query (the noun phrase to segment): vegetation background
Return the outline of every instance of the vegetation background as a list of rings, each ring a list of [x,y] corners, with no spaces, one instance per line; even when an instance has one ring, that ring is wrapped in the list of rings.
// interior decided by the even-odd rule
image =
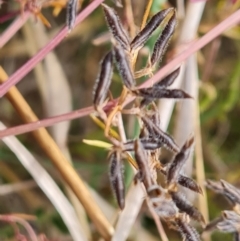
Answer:
[[[239,122],[240,104],[239,100],[240,82],[240,29],[238,25],[221,34],[197,53],[196,64],[197,69],[192,73],[191,63],[185,71],[185,76],[199,76],[199,120],[201,124],[199,134],[195,128],[196,121],[193,116],[191,108],[181,116],[183,105],[179,102],[174,110],[168,130],[178,140],[180,145],[186,136],[181,123],[192,126],[192,130],[200,139],[200,152],[195,152],[195,160],[204,160],[204,174],[197,164],[193,164],[192,175],[196,178],[205,175],[206,179],[223,179],[239,187],[240,167],[239,157],[240,141],[240,127]],[[76,26],[70,34],[28,74],[16,85],[19,91],[40,120],[83,108],[92,105],[92,90],[98,72],[100,60],[110,47],[110,37],[101,7],[99,7],[82,22]],[[49,200],[48,194],[39,187],[39,183],[19,160],[18,156],[0,141],[0,240],[21,240],[7,218],[9,214],[28,221],[37,235],[44,234],[50,240],[72,240],[64,221],[54,205]],[[107,141],[102,130],[88,116],[47,128],[63,153],[69,157],[75,170],[95,194],[96,202],[112,222],[117,214],[117,206],[112,194],[108,178],[108,168],[107,153],[105,149],[83,143],[83,139]],[[56,35],[65,23],[66,15],[66,0],[57,0],[42,9],[42,13],[52,26],[47,28],[37,14],[32,12],[30,18],[15,31],[7,43],[1,47],[3,36],[16,20],[20,23],[24,18],[20,11],[23,0],[7,0],[0,3],[0,64],[9,77],[11,76]],[[194,39],[202,36],[240,8],[240,1],[226,0],[190,1],[179,0],[175,1],[153,0],[150,16],[164,8],[172,6],[177,7],[178,27],[160,67],[166,63],[188,43],[178,42],[186,14],[189,14],[189,5],[203,3],[203,13],[193,12],[193,15],[200,14],[200,22],[194,35]],[[56,168],[30,132],[16,137],[36,159],[73,203],[78,217],[84,219],[84,211],[74,197]],[[128,240],[159,240],[159,235],[154,222],[145,204],[143,204]],[[147,1],[131,0],[124,0],[124,8],[116,8],[124,25],[128,29],[131,15],[129,4],[132,3],[132,12],[135,25],[140,26]],[[221,210],[228,209],[228,205],[222,197],[211,192],[207,192],[207,203],[193,199],[201,211],[201,204],[206,206],[211,220],[220,215]],[[18,126],[24,123],[7,98],[3,97],[0,101],[0,121],[8,127]],[[100,237],[95,227],[86,218],[81,223],[89,240],[96,240]],[[138,132],[138,127],[132,118],[125,118],[124,122],[127,132],[128,138],[133,138]],[[141,52],[137,65],[139,69],[146,60],[146,54],[153,45],[154,35]],[[122,86],[119,77],[114,75],[111,89],[114,97],[119,96]],[[134,177],[130,165],[126,163],[125,180],[128,189]],[[216,232],[211,240],[231,240],[230,235]],[[170,241],[180,240],[179,235],[164,226]],[[91,1],[79,1],[82,9],[89,5]],[[163,153],[161,158],[166,162],[170,159],[169,153]],[[20,225],[20,232],[28,238],[26,230]],[[187,90],[190,82],[183,82],[183,88]],[[113,2],[105,0],[105,3],[114,6]],[[49,187],[49,193],[56,193]],[[0,78],[5,78],[1,71]],[[29,169],[36,169],[33,164]]]

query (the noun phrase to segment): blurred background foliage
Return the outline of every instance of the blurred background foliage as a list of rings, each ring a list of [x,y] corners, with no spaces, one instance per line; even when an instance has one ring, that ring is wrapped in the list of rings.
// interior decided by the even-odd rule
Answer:
[[[217,179],[225,179],[240,187],[240,151],[240,126],[239,122],[240,104],[239,98],[240,86],[240,29],[238,25],[225,33],[203,48],[198,54],[200,85],[200,102],[202,141],[206,174],[206,178]],[[98,8],[55,49],[55,53],[67,77],[71,90],[71,95],[73,110],[92,105],[92,89],[99,67],[99,61],[110,46],[109,37],[102,10]],[[83,143],[82,139],[106,140],[101,129],[96,126],[89,117],[72,120],[67,144],[71,153],[74,167],[88,184],[113,205],[117,205],[113,198],[108,179],[108,172],[107,151],[100,148],[90,146]],[[57,240],[70,240],[67,229],[54,208],[38,187],[29,190],[5,195],[0,194],[0,213],[27,213],[37,216],[37,221],[31,222],[35,230]],[[23,32],[20,30],[0,52],[0,64],[10,76],[17,69],[26,62],[29,57]],[[0,147],[0,184],[17,182],[31,179],[30,175],[25,170],[11,151],[1,142]],[[228,0],[212,0],[207,2],[199,29],[199,36],[203,35],[233,12],[233,1]],[[35,75],[31,71],[17,86],[39,118],[44,119],[46,115],[35,79]],[[18,136],[21,141],[41,163],[61,187],[59,175],[34,140],[30,133]],[[23,123],[7,100],[1,97],[0,102],[1,109],[0,120],[8,126],[15,126]],[[50,37],[65,23],[65,8],[56,18],[52,14],[52,8],[48,7],[42,11],[44,15],[53,26],[46,31]],[[210,213],[210,220],[219,215],[220,211],[227,208],[227,203],[218,195],[208,192],[208,202]],[[146,1],[132,0],[135,23],[139,27]],[[154,223],[144,206],[140,222],[152,233],[157,234]],[[14,240],[12,227],[7,224],[0,222],[0,240]],[[176,6],[176,1],[154,0],[151,11],[151,15],[168,6]],[[0,10],[0,16],[20,8],[16,1],[8,0],[3,3]],[[121,90],[121,85],[119,77],[114,75],[111,89],[114,96],[118,96]],[[158,35],[154,35],[142,52],[138,67],[148,60],[144,55],[144,51],[152,48],[154,39]],[[215,233],[212,240],[231,240],[228,235]],[[127,167],[125,174],[128,186],[132,178],[131,168]],[[0,24],[1,33],[10,25],[13,19]],[[124,13],[121,9],[118,10],[124,24]],[[179,240],[178,236],[171,236],[170,240]],[[138,128],[128,135],[135,136]],[[175,49],[169,48],[167,56]],[[84,8],[90,1],[83,1]],[[132,125],[132,120],[128,120],[128,125]],[[109,5],[113,5],[111,1],[106,1]],[[181,18],[178,24],[181,25]]]

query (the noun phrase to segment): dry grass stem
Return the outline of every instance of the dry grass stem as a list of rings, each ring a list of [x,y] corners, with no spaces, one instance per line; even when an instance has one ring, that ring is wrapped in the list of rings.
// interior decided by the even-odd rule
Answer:
[[[86,211],[96,226],[98,230],[107,241],[111,236],[113,232],[113,228],[106,219],[97,205],[93,201],[89,192],[84,183],[64,156],[59,148],[51,137],[45,129],[40,129],[33,132],[34,137],[36,138],[40,145],[49,157],[61,174],[65,182],[69,185],[84,207]],[[14,107],[24,120],[26,122],[38,121],[38,119],[22,96],[15,87],[12,87],[7,94],[7,97]],[[5,73],[1,67],[1,70],[0,76],[3,83],[7,78]]]
[[[79,222],[75,214],[74,210],[69,202],[63,194],[59,188],[50,176],[34,157],[32,155],[15,137],[7,137],[2,139],[8,147],[12,150],[22,164],[27,170],[31,175],[39,186],[57,209],[59,213],[62,217],[72,236],[76,241],[83,241],[88,240],[82,235],[82,230],[80,225],[75,225]],[[0,129],[6,128],[1,122],[0,124]]]

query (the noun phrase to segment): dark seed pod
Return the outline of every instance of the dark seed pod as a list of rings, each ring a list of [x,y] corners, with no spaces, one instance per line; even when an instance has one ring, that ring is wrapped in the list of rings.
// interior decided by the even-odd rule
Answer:
[[[172,184],[173,186],[175,186],[178,181],[180,174],[180,172],[183,166],[188,158],[190,153],[191,147],[194,141],[194,139],[192,136],[190,139],[186,141],[186,142],[181,149],[181,151],[177,154],[172,162],[169,167],[167,174],[167,183],[169,187],[170,189]]]
[[[180,233],[184,241],[200,241],[200,238],[198,233],[195,228],[191,226],[185,222],[180,219],[181,218],[176,218],[175,223],[177,227],[177,229]]]
[[[178,180],[178,184],[193,191],[198,193],[203,194],[201,187],[192,179],[188,177],[184,176],[180,174]],[[161,169],[161,173],[165,175],[166,177],[167,173],[165,170]]]
[[[160,61],[162,57],[166,50],[168,44],[174,32],[175,27],[177,22],[176,18],[175,13],[174,13],[160,35],[154,46],[153,52],[151,58],[151,64],[153,67],[156,63]]]
[[[178,68],[164,78],[159,82],[153,85],[155,87],[162,88],[166,88],[172,85],[175,80],[178,76],[180,72],[180,67]]]
[[[151,175],[148,165],[147,155],[146,154],[140,141],[141,140],[136,140],[134,143],[135,158],[139,168],[139,172],[138,177],[139,175],[140,179],[144,184],[147,190],[153,185],[153,181]]]
[[[114,47],[114,56],[117,68],[120,75],[122,79],[124,85],[129,89],[133,88],[136,84],[133,75],[128,58],[124,50],[120,45],[116,44]]]
[[[157,139],[157,143],[161,144],[161,145],[170,150],[176,153],[177,152],[179,152],[179,148],[171,136],[164,132],[157,126],[151,121],[151,119],[145,116],[142,116],[141,118],[146,127],[150,134],[150,138],[152,136],[154,140],[155,138]]]
[[[123,209],[125,205],[125,190],[123,176],[123,166],[121,162],[120,153],[116,152],[112,152],[109,158],[110,163],[109,176],[112,189],[117,200],[118,204],[121,209]]]
[[[136,36],[132,41],[131,44],[131,49],[137,49],[143,47],[151,35],[157,28],[162,22],[167,15],[172,11],[173,11],[173,8],[169,8],[161,11],[154,15],[147,24]]]
[[[150,88],[147,88],[141,89],[134,91],[139,96],[141,96],[152,101],[155,99],[168,98],[180,99],[187,98],[192,98],[190,95],[183,91],[179,89],[166,89],[154,87]]]
[[[154,84],[152,88],[161,89],[161,88],[164,89],[173,84],[173,83],[179,74],[180,72],[180,67],[174,71],[164,78],[159,82],[155,84]],[[141,107],[143,107],[149,104],[156,99],[152,98],[146,97],[148,98],[145,98],[141,101],[140,106]],[[138,92],[135,93],[138,95]],[[173,98],[172,96],[171,98]]]
[[[75,23],[77,10],[78,4],[78,0],[68,0],[67,6],[67,10],[66,15],[67,13],[66,20],[66,21],[69,33],[73,28]]]
[[[155,150],[163,146],[163,143],[157,138],[150,138],[152,137],[148,138],[148,137],[146,138],[140,138],[139,141],[140,141],[142,146],[144,150]],[[135,140],[130,140],[128,141],[123,144],[123,150],[126,151],[133,151],[134,149],[134,144]]]
[[[103,59],[101,63],[101,66],[99,74],[95,82],[93,94],[93,102],[95,106],[101,105],[104,101],[106,98],[111,82],[112,75],[113,71],[113,59],[112,54],[110,51]]]
[[[172,199],[181,212],[185,212],[187,214],[193,219],[202,223],[202,224],[206,224],[205,223],[204,219],[202,215],[198,210],[198,209],[193,206],[187,202],[187,200],[181,195],[177,192],[173,192],[171,191],[169,192],[172,197]]]
[[[180,185],[191,190],[200,194],[203,194],[201,187],[192,179],[188,177],[181,175],[179,175],[178,182]]]
[[[105,4],[102,4],[103,10],[104,10],[105,18],[107,22],[109,28],[113,36],[116,40],[122,47],[124,49],[128,51],[130,50],[130,42],[128,36],[125,31],[122,25],[119,17],[115,11],[115,10],[111,8]]]

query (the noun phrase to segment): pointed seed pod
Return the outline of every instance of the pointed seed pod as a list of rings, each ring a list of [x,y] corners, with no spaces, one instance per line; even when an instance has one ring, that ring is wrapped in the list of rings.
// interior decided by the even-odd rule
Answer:
[[[151,101],[155,99],[169,98],[180,99],[188,98],[192,98],[190,95],[183,91],[179,89],[168,89],[153,87],[149,88],[146,88],[140,89],[134,92],[139,96],[141,96],[147,99],[150,99]]]
[[[121,160],[120,153],[115,151],[114,153],[113,151],[109,157],[110,164],[109,173],[110,182],[112,187],[112,189],[117,200],[118,204],[121,209],[124,209],[125,203],[125,190],[123,176],[123,166]]]
[[[125,31],[122,25],[119,17],[115,11],[115,10],[111,8],[105,4],[102,4],[103,10],[104,10],[105,18],[107,22],[109,28],[113,36],[116,40],[122,47],[124,49],[128,51],[130,50],[130,42],[128,36]]]
[[[153,85],[153,88],[160,89],[158,88],[162,88],[164,89],[173,84],[173,83],[179,74],[180,72],[180,67],[168,75],[159,82]],[[149,104],[153,101],[154,101],[154,98],[148,98],[150,97],[146,98],[145,98],[141,101],[140,106],[141,107],[145,106]],[[136,92],[137,95],[140,92]]]
[[[223,193],[225,197],[226,195],[226,199],[227,198],[235,204],[240,204],[240,189],[239,189],[227,182],[223,180],[220,180],[221,184],[223,188]]]
[[[201,188],[194,180],[190,178],[180,174],[178,180],[178,184],[193,191],[203,195],[202,189]],[[167,172],[165,170],[161,169],[161,173],[166,176],[167,174]]]
[[[141,140],[136,140],[134,143],[135,158],[139,168],[139,172],[141,173],[141,180],[144,184],[147,190],[152,186],[153,182],[150,171],[148,165],[147,160],[147,156],[140,141]]]
[[[179,148],[177,144],[175,142],[171,136],[164,132],[157,126],[151,121],[151,119],[145,116],[142,116],[141,119],[145,125],[150,134],[153,138],[157,138],[157,142],[158,144],[163,146],[171,151],[175,152],[175,153],[179,152]]]
[[[205,222],[205,221],[202,215],[197,208],[188,203],[186,199],[181,195],[177,192],[174,192],[170,191],[169,193],[172,197],[172,199],[175,204],[181,212],[185,212],[187,214],[193,219],[197,221],[202,223],[204,226]]]
[[[178,68],[162,79],[162,80],[152,86],[154,86],[160,88],[166,88],[172,85],[175,80],[178,76],[180,72],[180,67]]]
[[[154,15],[147,24],[136,36],[132,41],[131,44],[131,49],[137,49],[143,47],[151,35],[157,28],[162,22],[167,15],[172,11],[173,11],[173,8],[169,8],[161,11]]]
[[[73,28],[75,23],[77,11],[78,5],[78,0],[68,0],[67,7],[66,17],[66,21],[69,33]]]
[[[188,177],[181,175],[179,175],[178,182],[180,185],[193,191],[203,195],[203,192],[201,187],[192,179]]]
[[[191,226],[185,222],[180,219],[181,218],[176,218],[175,223],[177,227],[177,228],[181,235],[184,241],[200,241],[200,238],[198,233],[195,228]]]
[[[110,52],[106,54],[101,63],[101,66],[99,74],[97,78],[93,90],[94,88],[93,95],[93,102],[95,106],[95,107],[102,104],[106,98],[111,82],[112,75],[113,71],[113,61],[112,52]]]
[[[144,150],[150,150],[152,151],[157,149],[163,146],[163,143],[157,138],[146,137],[148,138],[143,137],[145,138],[140,138],[139,141],[140,141],[142,146]],[[133,151],[134,149],[134,144],[135,140],[129,140],[123,144],[123,150],[126,151]]]
[[[187,140],[183,146],[178,154],[177,154],[172,162],[169,167],[167,174],[167,183],[170,189],[172,185],[174,187],[178,181],[180,174],[180,172],[183,166],[187,160],[190,154],[191,148],[192,145],[194,141],[194,137],[193,136],[188,140]]]
[[[177,23],[175,12],[174,12],[173,16],[172,16],[167,24],[160,35],[154,46],[153,52],[151,58],[151,65],[153,66],[158,62],[160,61],[166,50],[168,44],[174,32],[175,27]]]
[[[122,79],[124,85],[129,89],[133,88],[136,84],[133,75],[128,58],[124,50],[120,45],[116,44],[114,47],[114,56],[117,68],[120,75]]]

